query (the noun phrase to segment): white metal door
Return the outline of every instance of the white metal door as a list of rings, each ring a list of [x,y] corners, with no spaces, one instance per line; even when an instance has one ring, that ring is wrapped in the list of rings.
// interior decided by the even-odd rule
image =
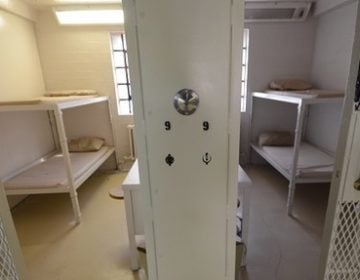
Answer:
[[[324,244],[320,275],[320,279],[329,280],[360,280],[360,190],[355,182],[360,179],[360,112],[355,110],[353,101],[355,92],[357,87],[360,95],[360,75],[359,70],[360,50],[360,31],[359,4],[358,11],[357,21],[350,74],[348,82],[347,95],[345,100],[343,124],[342,125],[337,156],[336,170],[331,191],[326,225],[324,231]]]
[[[6,196],[4,192],[3,186],[0,181],[0,280],[25,280],[25,270],[24,266],[21,252],[19,244],[10,211]]]
[[[149,267],[149,276],[151,280],[181,280],[204,279],[211,280],[234,279],[235,263],[235,214],[237,191],[237,173],[239,132],[243,4],[243,0],[179,0],[128,0],[124,1],[127,37],[133,90],[137,147],[139,159],[141,183],[145,189],[146,211],[146,237]],[[174,94],[183,89],[193,89],[199,96],[199,106],[192,115],[183,115],[177,112],[174,105]]]
[[[356,280],[360,279],[360,189],[356,190],[354,184],[360,177],[360,113],[358,112],[353,114],[350,126],[348,138],[349,139],[345,156],[346,160],[344,165],[343,174],[339,195],[339,199],[336,204],[336,208],[327,259],[326,266],[326,270],[324,279],[329,280]]]

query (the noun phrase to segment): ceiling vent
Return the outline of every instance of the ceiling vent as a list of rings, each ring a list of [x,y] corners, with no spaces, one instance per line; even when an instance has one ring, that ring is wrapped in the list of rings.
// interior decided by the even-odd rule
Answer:
[[[302,21],[306,20],[309,15],[312,4],[312,2],[306,1],[292,1],[294,2],[286,1],[254,1],[247,1],[245,4],[245,22],[285,22]]]

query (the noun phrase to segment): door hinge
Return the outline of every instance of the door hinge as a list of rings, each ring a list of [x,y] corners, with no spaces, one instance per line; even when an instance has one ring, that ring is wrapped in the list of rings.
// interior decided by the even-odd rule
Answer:
[[[359,67],[357,76],[355,92],[354,103],[355,101],[355,110],[358,111],[360,110],[360,65],[359,63]]]

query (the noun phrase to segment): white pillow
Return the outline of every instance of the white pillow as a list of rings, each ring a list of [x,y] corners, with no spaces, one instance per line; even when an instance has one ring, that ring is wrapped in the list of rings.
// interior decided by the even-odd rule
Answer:
[[[259,138],[258,142],[259,146],[293,146],[294,140],[294,136],[292,133],[285,131],[270,131],[268,132],[264,132],[259,135]]]
[[[81,137],[83,138],[74,139],[70,140],[69,145],[69,151],[72,152],[88,152],[97,151],[101,149],[101,148],[104,144],[104,139],[97,137]]]

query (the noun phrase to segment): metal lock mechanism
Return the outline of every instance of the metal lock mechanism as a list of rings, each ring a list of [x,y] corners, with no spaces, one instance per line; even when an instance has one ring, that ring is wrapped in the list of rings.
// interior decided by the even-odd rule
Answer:
[[[197,110],[199,103],[199,97],[197,93],[194,90],[190,89],[182,89],[175,95],[174,100],[174,104],[175,108],[180,114],[185,115],[192,115]]]

